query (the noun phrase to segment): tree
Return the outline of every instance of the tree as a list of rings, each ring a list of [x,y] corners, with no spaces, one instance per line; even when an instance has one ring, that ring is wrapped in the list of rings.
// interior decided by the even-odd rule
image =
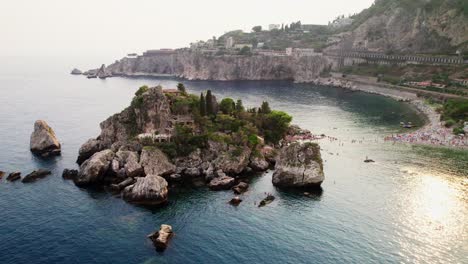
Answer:
[[[242,100],[239,99],[239,101],[238,99],[235,106],[236,112],[241,113],[239,112],[244,112],[245,110],[244,106],[243,105]]]
[[[269,114],[271,111],[271,109],[268,102],[264,101],[262,104],[260,110],[259,108],[259,113],[265,114]]]
[[[266,141],[276,144],[283,138],[287,131],[289,127],[290,122],[292,121],[292,117],[286,113],[281,111],[271,111],[266,117],[263,127]]]
[[[220,109],[223,114],[230,115],[232,114],[235,108],[235,104],[236,105],[233,99],[229,98],[224,98],[221,102],[219,108],[220,106]]]
[[[187,93],[186,89],[184,85],[185,84],[179,83],[177,85],[178,92],[179,91],[184,95],[188,94]]]
[[[243,46],[240,51],[239,54],[240,55],[251,55],[251,51],[250,47],[246,46]]]
[[[201,116],[205,116],[206,114],[206,101],[203,93],[201,93],[200,98],[200,114]]]
[[[213,102],[213,97],[211,91],[212,90],[208,90],[206,96],[206,111],[207,115],[214,115]]]
[[[262,31],[262,26],[254,26],[252,29],[253,32],[257,33]]]

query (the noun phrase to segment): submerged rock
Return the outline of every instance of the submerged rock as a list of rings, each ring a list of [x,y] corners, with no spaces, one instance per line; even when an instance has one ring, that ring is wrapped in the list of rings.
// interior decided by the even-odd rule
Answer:
[[[324,179],[323,166],[320,151],[320,147],[314,143],[303,143],[303,144],[296,142],[282,148],[277,159],[272,181],[275,186],[284,187],[302,187],[304,188],[319,187]]]
[[[234,185],[235,181],[235,179],[231,177],[225,175],[225,176],[214,178],[213,181],[212,179],[208,185],[211,190],[219,191],[220,190],[228,190]]]
[[[241,198],[237,196],[233,198],[232,198],[229,203],[232,205],[237,206],[244,200],[240,199]]]
[[[8,181],[13,182],[21,179],[21,173],[19,172],[14,172],[10,173],[6,179]]]
[[[249,185],[248,184],[244,182],[240,182],[240,183],[233,187],[232,190],[233,190],[235,194],[241,194],[245,192],[246,192],[249,187]]]
[[[169,225],[162,224],[159,231],[154,232],[147,236],[150,240],[151,239],[157,251],[162,251],[166,249],[170,240],[173,235],[172,227]]]
[[[62,173],[62,178],[68,180],[73,180],[78,177],[78,170],[72,169],[64,169]]]
[[[110,187],[113,191],[119,192],[128,186],[129,186],[135,183],[136,180],[133,178],[128,178],[123,181],[117,184],[111,184]]]
[[[24,177],[22,180],[23,183],[30,183],[42,178],[44,178],[52,173],[51,172],[51,171],[43,169],[39,169],[39,170],[34,171]]]
[[[34,130],[30,138],[30,150],[35,154],[45,157],[49,156],[58,155],[61,153],[61,145],[58,140],[53,130],[45,121],[41,120],[37,120],[34,125]]]
[[[114,151],[108,150],[104,150],[94,154],[94,155],[83,163],[80,167],[78,177],[74,179],[74,183],[78,186],[83,186],[92,185],[98,183],[102,181],[110,166],[110,164],[115,155]]]
[[[163,178],[159,176],[155,175],[148,175],[145,177],[141,177],[137,178],[135,183],[126,187],[123,191],[122,197],[125,200],[132,203],[144,205],[161,205],[166,203],[168,199],[168,185],[167,181]]]

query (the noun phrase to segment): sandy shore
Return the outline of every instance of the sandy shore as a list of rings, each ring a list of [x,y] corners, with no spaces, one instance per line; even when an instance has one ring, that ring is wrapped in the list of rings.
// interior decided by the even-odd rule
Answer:
[[[451,147],[464,149],[468,149],[468,136],[453,135],[452,129],[446,128],[440,120],[440,114],[436,112],[434,108],[425,103],[423,99],[417,97],[415,93],[404,91],[396,90],[376,85],[354,82],[348,80],[332,78],[322,78],[315,81],[316,84],[338,87],[355,91],[359,91],[386,96],[400,101],[404,101],[409,103],[416,107],[416,109],[426,116],[428,123],[424,126],[414,131],[407,133],[390,135],[384,138],[386,141],[416,144],[420,144],[438,146]]]

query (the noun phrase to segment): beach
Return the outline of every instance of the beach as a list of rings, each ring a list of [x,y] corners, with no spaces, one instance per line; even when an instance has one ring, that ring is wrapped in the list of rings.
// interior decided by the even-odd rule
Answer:
[[[320,78],[315,81],[315,84],[339,87],[356,91],[360,91],[390,97],[397,100],[406,102],[412,105],[427,118],[427,124],[417,130],[406,133],[388,135],[388,136],[383,139],[388,142],[400,143],[419,144],[427,145],[468,149],[468,136],[460,135],[454,135],[451,128],[446,128],[441,120],[440,114],[431,106],[426,103],[424,99],[420,98],[414,93],[406,91],[397,90],[380,86],[377,84],[371,84],[360,82],[356,82],[349,80],[338,78]]]

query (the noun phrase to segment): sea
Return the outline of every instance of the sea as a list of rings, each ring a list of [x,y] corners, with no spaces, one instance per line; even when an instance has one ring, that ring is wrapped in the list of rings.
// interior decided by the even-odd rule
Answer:
[[[403,132],[399,125],[401,121],[421,126],[427,121],[412,105],[381,96],[335,88],[281,81],[240,81],[236,82],[194,81],[155,77],[92,79],[71,75],[70,71],[77,64],[76,57],[47,58],[7,57],[0,61],[0,170],[7,172],[20,171],[24,175],[38,168],[51,169],[52,175],[29,184],[0,180],[0,263],[275,263],[468,263],[468,152],[444,148],[396,144],[384,141],[385,136]],[[241,99],[246,107],[255,107],[268,100],[271,107],[292,114],[294,123],[317,134],[324,134],[337,140],[320,139],[325,176],[321,191],[305,196],[302,192],[278,189],[272,185],[272,171],[250,177],[250,190],[241,196],[244,201],[236,208],[227,203],[235,195],[230,191],[213,192],[202,186],[169,191],[169,204],[161,208],[147,208],[126,203],[120,198],[104,191],[83,189],[60,177],[64,168],[77,169],[76,159],[80,145],[99,134],[99,123],[128,106],[136,90],[143,85],[173,88],[180,82],[192,93],[199,94],[209,89],[219,98]],[[29,142],[34,122],[39,119],[46,120],[54,130],[62,144],[62,155],[51,159],[39,159],[30,153]],[[162,224],[172,225],[175,234],[165,252],[156,252],[147,236]],[[272,193],[276,198],[273,203],[261,208],[257,206],[266,193]],[[363,163],[366,158],[374,159],[375,163]],[[95,66],[85,64],[85,58],[80,58],[80,65]]]

